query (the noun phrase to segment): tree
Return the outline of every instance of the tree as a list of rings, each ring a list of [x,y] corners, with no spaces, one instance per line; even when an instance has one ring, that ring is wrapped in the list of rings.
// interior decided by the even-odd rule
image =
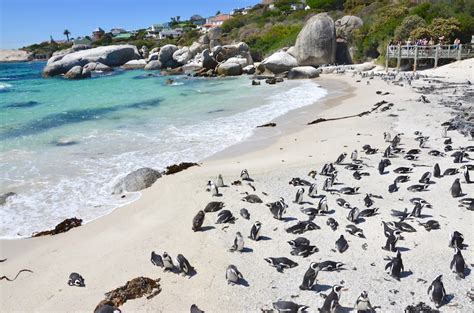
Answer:
[[[455,18],[434,18],[429,26],[422,26],[418,27],[411,32],[411,35],[414,39],[427,38],[433,37],[436,40],[442,36],[447,41],[451,41],[460,30],[460,25],[459,21]]]
[[[69,35],[71,34],[69,30],[65,29],[63,33],[67,38],[68,43],[69,41]]]
[[[394,33],[394,37],[396,41],[401,41],[406,40],[410,37],[410,33],[414,30],[418,28],[425,27],[426,23],[424,19],[417,15],[412,15],[404,18],[401,24],[396,28]]]
[[[216,13],[216,16],[221,14],[221,11],[219,9]]]
[[[306,3],[308,5],[313,9],[332,10],[343,10],[344,8],[344,1],[342,0],[307,0]]]

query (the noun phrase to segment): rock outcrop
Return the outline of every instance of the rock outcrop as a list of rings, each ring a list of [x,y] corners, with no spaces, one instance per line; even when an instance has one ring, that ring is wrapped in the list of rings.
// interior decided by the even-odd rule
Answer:
[[[145,189],[151,186],[156,180],[162,176],[159,172],[153,169],[149,168],[141,168],[137,170],[130,173],[123,178],[114,186],[112,194],[119,194],[123,192],[133,192]]]
[[[126,63],[123,66],[122,64],[122,68],[127,70],[142,69],[146,66],[147,62],[143,59],[139,59],[141,60],[131,60]]]
[[[158,61],[160,61],[163,67],[163,68],[172,67],[174,66],[175,62],[173,59],[173,55],[178,49],[178,47],[174,45],[169,44],[162,47],[161,48],[158,55]]]
[[[354,52],[355,47],[353,47],[352,42],[353,35],[355,30],[359,28],[363,25],[363,21],[359,17],[355,16],[348,15],[343,17],[335,22],[336,34],[337,39],[336,54],[336,63],[341,64],[352,64],[352,60]]]
[[[72,68],[67,72],[64,75],[65,78],[72,79],[80,79],[87,78],[91,77],[91,71],[86,68],[84,68],[81,66],[77,65]]]
[[[0,49],[0,62],[26,62],[32,60],[32,56],[29,52],[21,50],[6,50]]]
[[[162,65],[160,61],[156,60],[151,60],[153,61],[150,61],[145,65],[144,70],[160,70],[162,67]]]
[[[290,70],[288,74],[288,79],[304,79],[315,78],[319,76],[319,74],[318,70],[311,66],[303,66],[301,67],[295,67]]]
[[[227,62],[220,64],[217,68],[217,74],[223,76],[237,76],[242,74],[242,66],[238,63],[228,62]]]
[[[262,62],[259,66],[274,74],[279,74],[288,71],[293,68],[298,66],[297,60],[291,55],[284,51],[280,51],[273,54]]]
[[[48,77],[63,74],[76,66],[83,66],[91,62],[99,62],[110,67],[120,66],[131,60],[137,59],[141,58],[136,47],[132,45],[113,45],[111,46],[106,46],[90,49],[78,51],[61,56],[56,56],[54,60],[48,63],[46,67],[43,70],[43,76]]]
[[[99,62],[91,62],[87,64],[82,68],[90,71],[101,72],[109,72],[114,70],[110,67],[106,65]]]
[[[335,24],[331,17],[325,13],[321,13],[314,16],[308,20],[298,36],[295,45],[295,50],[297,61],[300,66],[314,66],[334,63],[336,51],[336,43]]]

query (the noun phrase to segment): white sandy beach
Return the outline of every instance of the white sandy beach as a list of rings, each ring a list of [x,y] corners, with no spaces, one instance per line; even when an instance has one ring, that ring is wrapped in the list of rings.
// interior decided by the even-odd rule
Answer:
[[[449,190],[455,178],[462,178],[462,174],[435,179],[426,193],[407,192],[407,187],[417,183],[422,174],[439,162],[442,172],[447,168],[460,168],[449,155],[443,158],[427,155],[432,148],[443,152],[442,123],[452,118],[451,110],[438,102],[453,96],[452,92],[444,94],[437,92],[437,83],[419,79],[411,87],[388,84],[377,77],[370,80],[347,73],[323,75],[314,80],[331,91],[321,110],[321,104],[300,109],[276,120],[277,127],[257,130],[255,137],[246,143],[241,143],[202,162],[201,166],[159,179],[151,188],[143,191],[140,199],[106,216],[63,234],[49,237],[0,241],[0,259],[8,259],[0,264],[0,276],[14,277],[20,269],[30,269],[34,273],[23,273],[13,282],[2,280],[0,284],[1,312],[91,312],[104,297],[104,293],[123,285],[135,277],[161,278],[161,293],[150,300],[143,298],[128,301],[120,309],[124,312],[188,312],[193,303],[206,312],[258,312],[262,309],[270,309],[273,302],[282,299],[310,306],[309,312],[316,312],[325,300],[319,294],[328,294],[334,284],[342,283],[348,290],[342,293],[340,304],[349,311],[362,291],[366,290],[373,306],[378,306],[377,312],[401,312],[408,305],[424,302],[434,308],[427,294],[428,285],[439,275],[443,274],[444,287],[451,300],[439,309],[443,312],[474,312],[474,304],[465,293],[473,287],[472,272],[460,281],[449,267],[454,251],[448,247],[449,234],[456,230],[462,233],[468,246],[462,253],[468,267],[472,268],[474,252],[473,212],[459,206],[458,200],[451,197]],[[303,220],[307,218],[293,201],[297,188],[287,183],[295,176],[312,181],[307,175],[310,170],[320,170],[325,163],[334,162],[343,151],[349,154],[357,148],[370,174],[358,181],[352,177],[352,172],[339,165],[337,181],[347,186],[360,187],[360,194],[341,197],[363,210],[365,193],[381,195],[383,199],[374,198],[374,207],[380,208],[379,214],[358,225],[364,231],[367,240],[345,233],[347,210],[336,205],[337,196],[327,193],[329,209],[336,211],[332,215],[316,217],[315,223],[322,228],[302,234],[319,248],[318,252],[306,258],[290,255],[290,246],[285,242],[299,236],[284,231],[297,220],[281,221],[274,219],[265,204],[284,197],[289,207],[285,216]],[[442,228],[428,232],[415,221],[409,222],[417,229],[417,233],[403,233],[404,240],[399,242],[406,273],[398,283],[386,274],[384,257],[395,254],[381,249],[385,242],[381,221],[392,221],[391,210],[413,209],[409,199],[420,196],[433,205],[433,209],[424,209],[422,213],[430,216],[419,221],[438,220]],[[377,166],[387,145],[382,136],[386,131],[392,134],[402,133],[402,147],[407,150],[418,147],[414,132],[419,131],[430,138],[418,162],[394,157],[386,175],[378,175]],[[173,257],[181,252],[196,269],[197,274],[190,279],[173,273],[167,273],[149,262],[150,254],[153,250],[159,253],[166,251]],[[207,213],[203,225],[214,227],[204,232],[192,232],[192,218],[211,201],[223,201],[238,219],[234,224],[215,224],[218,213]],[[346,264],[344,272],[319,272],[317,291],[300,291],[299,287],[310,261],[336,260]],[[470,59],[421,73],[433,76],[445,81],[474,82],[474,60]],[[255,192],[246,184],[221,189],[222,197],[213,199],[205,189],[207,181],[222,173],[226,185],[238,179],[241,169],[247,169],[254,180]],[[232,253],[228,251],[238,230],[247,238],[253,222],[262,221],[262,234],[270,239],[256,242],[246,239],[245,244],[252,252]],[[390,110],[383,112],[379,110],[365,116],[310,125],[305,124],[321,117],[328,118],[357,114],[369,110],[381,99],[395,104]],[[430,167],[415,167],[410,182],[401,184],[398,192],[390,194],[387,189],[397,175],[392,169],[415,163]],[[297,267],[279,273],[265,262],[264,257],[288,257],[298,263]],[[233,263],[242,273],[249,286],[228,286],[224,270]],[[68,287],[67,278],[72,271],[85,276],[86,288]],[[420,96],[413,87],[435,85],[435,92],[426,95],[431,103],[416,102]],[[456,131],[448,131],[455,148],[474,144]],[[345,253],[334,252],[334,243],[342,233],[349,240],[349,248]],[[241,201],[244,192],[254,193],[263,199],[264,204],[251,204]],[[365,143],[380,149],[376,155],[366,155],[360,150]],[[461,184],[466,197],[474,197],[474,184]],[[333,232],[326,224],[327,217],[334,217],[339,223],[339,228]],[[241,218],[238,211],[246,207],[251,215],[250,221]],[[258,139],[259,132],[274,135],[271,139]],[[325,177],[316,175],[319,193]],[[378,90],[391,93],[384,96],[375,94]],[[335,97],[330,89],[339,91]],[[367,251],[361,247],[367,242]]]

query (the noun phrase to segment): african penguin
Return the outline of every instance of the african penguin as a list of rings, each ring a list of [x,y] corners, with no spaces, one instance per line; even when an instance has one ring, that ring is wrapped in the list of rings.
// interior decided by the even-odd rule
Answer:
[[[253,225],[251,229],[249,238],[253,240],[258,241],[260,238],[260,232],[262,224],[258,221],[256,221]]]
[[[244,170],[242,170],[240,175],[241,179],[246,181],[250,180],[250,177],[248,172],[245,168]]]
[[[462,249],[463,247],[464,236],[459,232],[457,230],[450,234],[449,248],[450,247],[455,248]]]
[[[302,284],[298,287],[302,290],[311,290],[316,283],[316,279],[318,275],[319,269],[320,271],[319,264],[315,262],[311,262],[310,265],[303,278]]]
[[[299,265],[295,262],[288,258],[284,257],[279,257],[273,258],[275,257],[270,257],[268,258],[264,258],[265,261],[269,263],[269,265],[276,268],[278,272],[283,273],[284,268],[285,269],[293,268]]]
[[[358,313],[365,313],[374,312],[373,306],[372,308],[369,298],[368,300],[368,293],[365,291],[364,290],[358,298],[357,299],[354,308],[357,312]]]
[[[297,192],[295,198],[294,203],[301,204],[303,201],[304,188],[299,188]]]
[[[177,267],[179,271],[184,275],[182,276],[191,276],[195,269],[191,266],[189,262],[182,254],[178,254],[176,258]]]
[[[341,253],[345,252],[348,248],[349,246],[347,241],[342,234],[337,241],[335,243],[336,250]]]
[[[196,232],[200,230],[201,230],[202,225],[204,221],[205,215],[204,211],[200,210],[193,219],[193,224],[192,229],[195,233]]]
[[[68,284],[70,286],[85,287],[85,281],[83,277],[79,274],[75,272],[74,272],[69,275]]]
[[[216,186],[220,188],[220,187],[224,187],[224,185],[223,178],[221,174],[219,174],[216,182]]]
[[[429,287],[427,293],[429,294],[430,298],[435,304],[436,308],[438,308],[442,305],[444,300],[446,296],[446,292],[442,281],[442,275],[439,275],[432,283]]]
[[[163,259],[164,271],[172,271],[174,269],[174,265],[172,259],[167,253],[168,252],[164,252],[162,258]]]
[[[404,270],[403,262],[402,260],[400,251],[398,250],[397,254],[395,258],[391,258],[389,262],[386,264],[385,268],[392,277],[399,281],[401,276],[401,274]]]
[[[273,303],[273,308],[279,312],[277,313],[293,313],[306,312],[308,308],[308,306],[304,305],[300,305],[290,301],[278,301]]]
[[[332,290],[328,296],[326,297],[322,307],[318,309],[320,313],[332,313],[337,312],[337,311],[340,306],[339,302],[341,295],[341,293],[344,289],[344,287],[340,285],[337,285],[333,286]]]
[[[157,254],[153,251],[152,250],[150,260],[152,264],[159,267],[163,267],[164,266],[162,257],[160,256],[162,255]]]
[[[456,178],[450,189],[451,194],[453,198],[456,198],[462,196],[462,191],[461,187],[460,180],[459,178]]]
[[[231,252],[237,251],[241,253],[244,248],[244,241],[243,237],[240,232],[237,232],[235,237],[234,242],[231,248],[230,249]]]
[[[226,270],[226,277],[228,284],[235,285],[233,284],[238,284],[239,280],[244,278],[243,277],[241,273],[240,273],[235,265],[229,265]]]
[[[465,277],[464,271],[465,267],[465,261],[463,257],[460,249],[456,248],[455,249],[455,253],[452,260],[450,265],[450,269],[454,271],[457,275],[460,278],[464,279]]]
[[[400,238],[401,234],[402,233],[398,230],[395,230],[394,232],[387,237],[386,243],[384,247],[382,247],[383,249],[388,251],[395,252],[397,251],[396,246],[396,244]]]

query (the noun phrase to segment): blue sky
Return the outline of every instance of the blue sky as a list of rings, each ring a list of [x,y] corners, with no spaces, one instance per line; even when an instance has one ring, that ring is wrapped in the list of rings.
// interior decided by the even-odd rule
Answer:
[[[71,37],[83,35],[90,35],[91,31],[98,26],[107,31],[114,27],[122,27],[126,29],[132,29],[145,28],[154,23],[167,22],[173,16],[181,16],[181,19],[187,19],[194,14],[198,14],[204,17],[213,15],[218,11],[227,12],[237,7],[242,7],[259,3],[260,0],[135,0],[6,0],[0,0],[0,49],[18,48],[23,46],[48,40],[51,34],[55,40],[64,39],[63,30],[68,29],[71,33]]]

